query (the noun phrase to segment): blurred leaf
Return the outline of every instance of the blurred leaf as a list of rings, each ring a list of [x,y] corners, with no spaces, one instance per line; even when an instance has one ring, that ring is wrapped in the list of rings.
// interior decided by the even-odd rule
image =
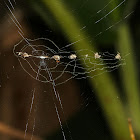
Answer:
[[[125,23],[121,25],[118,31],[118,45],[121,55],[122,53],[122,58],[124,55],[128,55],[125,57],[126,61],[126,66],[122,68],[121,75],[123,81],[123,85],[125,90],[128,101],[128,106],[130,113],[129,111],[128,117],[132,118],[132,120],[134,124],[135,131],[139,137],[140,139],[140,126],[138,122],[140,122],[140,97],[139,93],[140,93],[139,87],[139,83],[137,78],[138,76],[137,70],[137,66],[135,56],[135,54],[133,50],[133,43],[131,35],[129,29],[128,25]]]
[[[96,94],[102,107],[110,127],[115,139],[117,140],[121,140],[121,139],[125,140],[129,140],[130,138],[128,128],[127,120],[124,113],[123,108],[123,107],[120,100],[116,100],[116,99],[118,96],[118,91],[113,80],[109,74],[110,73],[105,73],[101,75],[103,76],[98,76],[95,78],[91,79],[92,85],[94,85],[95,87],[95,83],[97,83],[101,86],[96,86],[97,93],[98,94]],[[74,48],[73,49],[77,51],[85,48],[88,50],[96,51],[95,45],[91,45],[89,39],[88,35],[86,32],[82,32],[80,31],[81,27],[74,16],[71,14],[69,9],[64,3],[64,2],[56,0],[49,1],[45,0],[42,0],[46,7],[51,12],[53,16],[59,24],[61,29],[67,36],[71,43],[78,40],[74,38],[80,34],[80,36],[81,37],[77,38],[82,40],[77,43],[76,43]],[[88,51],[89,55],[93,55],[90,51]],[[81,56],[84,55],[82,51],[81,53],[79,56]],[[99,73],[94,73],[97,74]]]
[[[82,32],[88,32],[89,39],[90,38],[94,38],[97,36],[98,36],[98,40],[97,38],[96,43],[103,44],[113,44],[116,38],[116,28],[114,29],[110,28],[109,30],[105,30],[121,20],[120,11],[124,10],[125,9],[121,7],[125,5],[123,4],[117,8],[114,7],[116,7],[115,4],[119,4],[121,0],[117,1],[109,0],[111,1],[104,1],[100,0],[96,1],[92,1],[76,0],[78,1],[63,0],[63,2],[66,6],[67,5],[69,6],[67,7],[71,13],[75,15],[75,18],[82,24],[78,26],[80,27],[78,28],[82,29]],[[43,5],[43,4],[39,2],[41,1],[35,0],[36,1],[30,0],[34,9],[39,13],[49,26],[58,30],[60,29],[57,23],[55,18],[52,18],[52,14],[50,10]],[[102,22],[95,23],[102,18],[103,17],[105,17],[100,21]],[[101,35],[97,35],[101,33]],[[62,21],[63,23],[63,18]]]

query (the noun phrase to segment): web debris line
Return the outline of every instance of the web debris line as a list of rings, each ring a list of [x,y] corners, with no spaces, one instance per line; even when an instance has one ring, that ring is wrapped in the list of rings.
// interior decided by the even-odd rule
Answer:
[[[101,74],[100,73],[92,73],[98,71],[109,72],[110,72],[114,70],[122,65],[125,65],[125,61],[124,57],[127,57],[125,56],[121,57],[120,53],[112,54],[108,52],[100,53],[102,52],[96,53],[98,52],[95,53],[92,51],[85,49],[80,50],[76,52],[74,51],[69,51],[69,52],[58,49],[58,46],[50,41],[49,39],[39,38],[34,40],[30,40],[26,38],[26,40],[22,39],[24,40],[21,41],[16,45],[15,46],[13,51],[15,55],[19,60],[22,67],[31,77],[41,82],[46,83],[52,83],[52,79],[46,77],[50,76],[45,75],[40,72],[46,71],[46,67],[48,63],[52,64],[54,66],[49,66],[48,69],[53,75],[53,80],[56,81],[55,86],[65,83],[65,82],[70,80],[73,78],[80,79],[90,77],[88,76],[91,72],[92,74],[93,76],[89,78],[92,78],[96,76]],[[33,76],[30,72],[28,72],[22,63],[21,60],[23,60],[27,62],[29,66],[33,71],[36,75],[37,76]],[[48,45],[47,46],[43,45],[34,45],[34,41],[48,41],[45,43],[51,43],[52,48],[50,49]],[[67,73],[71,74],[71,76],[63,81],[59,83],[57,81],[62,78],[61,77],[65,75]],[[20,44],[24,41],[26,43],[20,50],[16,51],[16,48],[20,46]],[[79,62],[83,62],[86,67],[82,67],[84,66]],[[80,53],[85,53],[79,58]],[[28,45],[32,43],[32,46]],[[54,74],[58,74],[55,77]]]

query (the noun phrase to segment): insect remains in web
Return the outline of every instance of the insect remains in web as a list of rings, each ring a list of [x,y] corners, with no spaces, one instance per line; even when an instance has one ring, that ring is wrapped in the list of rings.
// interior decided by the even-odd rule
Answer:
[[[52,57],[58,64],[60,62],[61,56],[57,55],[52,56]]]
[[[121,56],[119,52],[118,52],[115,57],[116,59],[121,60]]]
[[[56,86],[59,85],[63,84],[74,78],[77,79],[93,78],[105,72],[109,72],[113,71],[121,66],[125,64],[125,59],[121,57],[119,51],[116,55],[112,53],[106,52],[94,52],[90,50],[84,49],[77,51],[66,51],[66,47],[61,47],[64,49],[60,49],[52,40],[45,38],[39,38],[37,39],[32,40],[30,39],[22,40],[16,45],[15,46],[13,51],[15,55],[19,58],[20,63],[24,70],[33,78],[42,82],[47,83],[51,83],[51,82],[48,78],[47,70],[46,72],[46,67],[47,67],[56,83]],[[27,63],[29,67],[30,67],[34,74],[28,71],[21,60],[22,58],[25,60],[24,63]],[[66,74],[70,75],[66,78],[61,78]],[[95,75],[95,71],[99,71],[97,75]],[[39,42],[43,42],[46,44],[39,44]],[[23,44],[24,42],[24,47],[19,44]],[[41,71],[45,71],[46,75]],[[35,45],[38,44],[40,45]],[[17,49],[20,48],[22,49]]]
[[[94,54],[95,58],[96,59],[101,58],[101,54],[100,56],[98,52],[97,52]]]
[[[30,57],[33,56],[25,52],[17,52],[18,56],[20,56],[24,58]]]

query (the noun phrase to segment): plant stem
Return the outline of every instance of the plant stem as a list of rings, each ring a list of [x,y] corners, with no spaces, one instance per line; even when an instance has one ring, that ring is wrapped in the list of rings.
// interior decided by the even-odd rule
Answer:
[[[119,44],[118,44],[120,52],[122,55],[122,56],[129,53],[129,54],[126,58],[126,63],[125,67],[122,68],[121,75],[123,81],[124,87],[127,97],[128,101],[128,105],[130,113],[130,117],[132,118],[134,125],[134,130],[137,132],[135,133],[140,135],[140,124],[139,126],[140,118],[140,103],[139,88],[138,81],[137,77],[138,77],[136,68],[136,64],[135,55],[133,51],[132,38],[130,34],[129,28],[127,24],[125,23],[121,25],[118,31],[118,40]]]
[[[113,80],[109,74],[110,73],[105,73],[101,75],[91,79],[92,85],[96,86],[97,94],[96,94],[100,103],[102,107],[115,139],[118,140],[130,140],[129,131],[127,122],[127,118],[125,116],[123,109],[123,107],[120,100],[117,100],[118,95],[118,91]],[[88,38],[86,33],[81,33],[80,28],[80,26],[74,17],[69,11],[65,4],[60,0],[43,0],[41,1],[45,4],[46,8],[48,8],[58,22],[62,30],[67,36],[71,42],[75,42],[75,37],[79,35],[80,34],[81,41],[75,44],[73,49],[77,51],[85,48],[88,50],[92,50],[92,51],[96,52],[95,45],[92,46],[89,42]],[[81,50],[81,54],[77,57],[79,57],[84,54],[82,52]],[[97,87],[96,84],[97,82],[100,86],[101,87]],[[95,54],[91,54],[91,51],[89,51],[90,54],[88,55],[93,55]],[[91,77],[94,75],[88,75]]]

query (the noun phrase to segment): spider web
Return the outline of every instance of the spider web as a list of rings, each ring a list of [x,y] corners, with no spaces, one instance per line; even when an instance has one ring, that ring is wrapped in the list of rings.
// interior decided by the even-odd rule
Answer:
[[[20,65],[25,72],[32,78],[41,83],[49,84],[52,90],[53,90],[52,99],[53,104],[59,124],[61,129],[62,135],[64,140],[68,140],[69,139],[74,140],[76,139],[71,132],[70,128],[66,120],[65,113],[61,97],[57,90],[57,86],[62,86],[73,79],[79,79],[77,80],[86,79],[91,79],[102,74],[106,72],[111,72],[117,69],[121,66],[126,64],[125,62],[125,58],[128,54],[121,56],[120,52],[111,53],[107,50],[104,52],[93,52],[92,50],[84,49],[76,51],[71,51],[67,49],[81,40],[78,40],[67,45],[63,47],[58,46],[53,40],[47,38],[43,38],[31,39],[24,37],[24,31],[22,30],[22,26],[18,21],[16,17],[13,12],[17,3],[16,1],[12,1],[8,0],[9,1],[4,1],[11,19],[14,23],[20,36],[23,38],[15,45],[13,49],[13,53],[18,60]],[[32,124],[30,140],[34,139],[34,133],[35,129],[38,129],[37,119],[35,115],[38,109],[38,102],[35,103],[36,93],[36,88],[34,88],[31,93],[31,100],[29,113],[28,118],[26,122],[24,139],[28,139],[28,134],[29,120],[32,120]],[[127,19],[134,11],[132,11],[126,15],[120,20],[116,22],[94,35],[94,38],[98,38],[101,35],[120,23],[122,21]],[[104,19],[108,18],[109,15],[123,5],[127,1],[123,0],[113,9],[109,11],[94,22],[94,25],[102,23]],[[96,13],[95,15],[91,15],[90,19],[103,11],[111,4],[113,0],[111,0],[100,9]],[[85,7],[88,1],[83,2],[79,9],[81,9]],[[84,25],[81,29],[81,31],[85,31],[88,27],[88,25]],[[55,59],[56,56],[60,58],[60,60]],[[37,108],[33,112],[33,107]],[[35,135],[40,135],[40,134],[36,132]],[[26,52],[27,56],[23,56]],[[70,57],[75,56],[72,58]],[[43,123],[42,126],[43,129]]]
[[[80,50],[76,52],[74,51],[65,51],[65,47],[62,48],[64,49],[59,49],[59,48],[54,42],[49,39],[45,38],[40,38],[32,40],[26,38],[26,41],[28,41],[28,45],[24,40],[21,40],[16,46],[15,44],[14,51],[13,49],[15,55],[18,59],[24,71],[26,72],[34,79],[44,83],[51,83],[55,80],[55,86],[66,83],[68,81],[73,78],[80,79],[89,77],[92,78],[105,72],[110,72],[116,69],[120,66],[125,64],[125,60],[123,58],[119,59],[116,58],[117,54],[112,54],[108,52],[101,53],[93,52],[86,49]],[[18,55],[18,52],[28,53],[29,57],[26,57]],[[60,56],[60,62],[58,62],[52,57],[55,56]],[[69,74],[69,78],[68,76],[67,79],[63,78],[65,74]],[[47,71],[51,73],[52,76],[51,80]],[[70,58],[71,54],[72,55],[76,56],[76,58]],[[42,44],[37,45],[39,41],[44,43],[41,45]],[[29,68],[31,68],[33,72],[28,72]],[[28,66],[28,67],[23,65],[27,62]],[[82,56],[78,54],[82,52]],[[81,56],[81,59],[77,57],[77,56]],[[98,71],[98,73],[96,76],[96,71]],[[97,57],[96,54],[100,58],[95,58]],[[83,61],[83,64],[79,63]],[[88,53],[92,54],[93,55],[89,55]],[[46,46],[44,45],[43,44],[47,44]],[[63,79],[63,81],[61,80],[59,79]],[[18,49],[21,48],[20,50]]]

